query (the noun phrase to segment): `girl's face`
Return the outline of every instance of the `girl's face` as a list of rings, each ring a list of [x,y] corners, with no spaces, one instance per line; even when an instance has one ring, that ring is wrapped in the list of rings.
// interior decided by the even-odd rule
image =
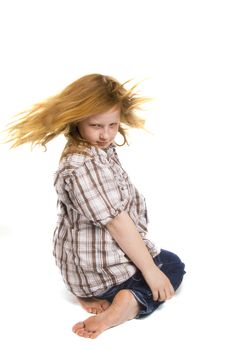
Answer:
[[[83,121],[79,122],[77,126],[80,134],[82,138],[86,140],[91,144],[103,149],[107,148],[114,140],[119,128],[120,122],[120,109],[115,106],[106,112],[94,115],[89,117]]]

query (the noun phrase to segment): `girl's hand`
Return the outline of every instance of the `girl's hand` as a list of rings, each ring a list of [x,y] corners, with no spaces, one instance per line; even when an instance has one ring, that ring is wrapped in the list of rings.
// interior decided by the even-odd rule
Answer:
[[[148,271],[143,271],[143,275],[152,292],[153,296],[154,301],[164,301],[169,299],[173,296],[175,292],[173,287],[170,281],[166,275],[156,266],[153,267],[155,268],[153,268]]]

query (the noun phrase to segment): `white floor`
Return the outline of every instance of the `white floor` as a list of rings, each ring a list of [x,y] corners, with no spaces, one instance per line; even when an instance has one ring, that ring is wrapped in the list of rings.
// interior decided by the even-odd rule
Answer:
[[[151,220],[150,237],[164,248],[172,250],[180,255],[186,264],[187,273],[179,293],[151,316],[143,320],[134,320],[107,331],[95,340],[82,339],[70,332],[72,325],[78,321],[85,319],[88,315],[65,289],[59,272],[54,263],[52,252],[52,237],[56,215],[56,197],[52,185],[52,174],[58,159],[60,143],[56,141],[47,153],[36,150],[32,153],[24,148],[10,152],[2,148],[1,193],[0,260],[0,273],[1,279],[0,298],[1,340],[4,350],[21,349],[75,349],[79,348],[92,349],[119,349],[124,347],[126,342],[131,342],[131,346],[139,349],[149,344],[153,347],[167,349],[176,348],[181,350],[203,348],[220,348],[225,350],[232,348],[231,326],[232,304],[232,251],[230,241],[232,230],[231,201],[228,196],[231,192],[232,188],[228,178],[212,188],[213,192],[210,197],[206,190],[207,183],[205,173],[200,178],[198,194],[191,172],[188,182],[178,180],[179,196],[174,187],[173,178],[167,175],[165,180],[161,168],[152,169],[148,160],[141,158],[145,171],[137,174],[134,169],[137,157],[142,155],[135,145],[124,151],[120,150],[122,160],[131,175],[146,194]],[[173,169],[175,178],[177,170],[181,175],[189,163],[180,170]],[[155,164],[160,164],[158,153],[155,153]],[[168,161],[169,174],[172,172],[170,161]],[[212,181],[217,179],[211,171]],[[167,186],[171,191],[167,194]]]

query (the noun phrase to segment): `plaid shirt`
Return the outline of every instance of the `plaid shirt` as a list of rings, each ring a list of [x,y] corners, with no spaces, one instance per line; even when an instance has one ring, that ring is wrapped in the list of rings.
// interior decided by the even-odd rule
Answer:
[[[123,210],[127,212],[135,224],[152,256],[156,256],[159,252],[151,242],[145,238],[147,231],[147,215],[144,197],[136,189],[123,169],[118,158],[115,147],[111,145],[106,151],[92,146],[90,150],[90,155],[72,154],[63,159],[55,175],[55,187],[58,197],[58,206],[59,210],[57,224],[54,234],[54,254],[57,264],[61,271],[65,283],[70,291],[77,296],[82,297],[98,296],[114,285],[119,284],[131,277],[135,273],[136,268],[119,246],[106,228],[106,224]]]

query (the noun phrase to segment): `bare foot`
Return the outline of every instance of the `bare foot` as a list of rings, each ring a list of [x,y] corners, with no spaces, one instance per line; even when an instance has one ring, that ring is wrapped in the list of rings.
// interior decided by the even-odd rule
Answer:
[[[106,310],[110,305],[110,304],[107,300],[103,300],[94,298],[78,298],[78,300],[80,304],[87,312],[95,314],[98,314]]]
[[[134,318],[138,313],[140,309],[139,304],[133,295],[129,290],[122,290],[117,293],[111,305],[104,311],[96,316],[92,316],[82,322],[80,322],[73,326],[73,332],[80,336],[93,339],[100,335],[104,331],[110,328],[123,323],[129,320]]]

